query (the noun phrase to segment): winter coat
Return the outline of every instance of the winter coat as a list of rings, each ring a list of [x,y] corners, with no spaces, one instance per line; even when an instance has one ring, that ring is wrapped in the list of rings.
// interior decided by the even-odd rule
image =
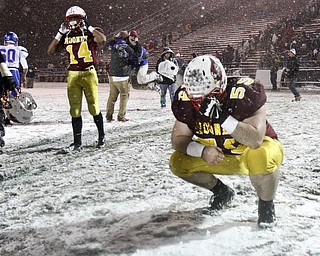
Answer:
[[[296,78],[298,74],[300,64],[298,58],[295,56],[293,56],[289,58],[287,62],[287,73],[288,78]]]
[[[110,41],[109,46],[110,51],[111,49],[111,56],[110,67],[109,72],[110,76],[123,77],[129,76],[131,71],[131,67],[130,65],[129,58],[130,54],[133,54],[133,49],[129,46],[128,45],[125,40],[124,40],[120,38]]]

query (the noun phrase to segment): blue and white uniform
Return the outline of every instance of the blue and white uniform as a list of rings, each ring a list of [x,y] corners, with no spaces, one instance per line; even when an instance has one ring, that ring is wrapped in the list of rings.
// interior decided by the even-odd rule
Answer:
[[[2,54],[10,71],[12,74],[16,82],[16,88],[19,89],[21,85],[20,70],[19,72],[20,64],[22,68],[24,77],[26,75],[28,68],[27,58],[28,56],[28,52],[26,48],[22,46],[18,46],[18,36],[13,32],[9,32],[5,35],[4,40],[4,45],[0,45],[0,51]],[[16,92],[12,92],[12,96],[17,96]]]

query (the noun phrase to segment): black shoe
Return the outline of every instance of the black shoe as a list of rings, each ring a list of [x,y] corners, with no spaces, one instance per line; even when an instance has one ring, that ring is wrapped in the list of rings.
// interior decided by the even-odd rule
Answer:
[[[217,211],[222,209],[226,206],[233,200],[235,193],[233,189],[224,184],[219,180],[218,183],[211,191],[213,191],[214,195],[211,197],[210,201],[210,205],[208,209],[209,210],[213,211]]]
[[[4,147],[5,146],[5,142],[2,136],[0,134],[0,147]]]
[[[269,201],[264,201],[260,199],[259,198],[258,209],[258,227],[261,228],[265,228],[274,226],[276,221],[275,210],[273,200]]]
[[[221,210],[226,206],[233,200],[234,196],[234,190],[231,188],[225,185],[224,186],[226,187],[222,187],[219,193],[213,195],[210,199],[210,203],[209,210],[213,211],[217,211]]]
[[[292,100],[292,102],[301,101],[301,96],[295,96],[294,100]]]
[[[99,136],[98,142],[96,147],[99,148],[101,148],[105,146],[105,136],[101,136],[100,138]]]

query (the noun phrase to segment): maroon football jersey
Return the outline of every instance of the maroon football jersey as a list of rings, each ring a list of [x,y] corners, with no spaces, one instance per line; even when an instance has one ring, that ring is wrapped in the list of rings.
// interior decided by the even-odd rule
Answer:
[[[60,40],[64,45],[69,57],[69,65],[68,70],[75,71],[81,71],[85,70],[90,66],[96,64],[96,56],[97,44],[94,40],[93,34],[87,30],[83,31],[72,31],[66,35]]]
[[[223,149],[225,154],[241,154],[246,147],[233,139],[221,126],[221,120],[217,119],[212,119],[209,117],[200,113],[192,103],[188,97],[185,88],[182,86],[177,89],[172,106],[172,110],[177,120],[188,125],[189,129],[204,143],[217,146]],[[227,109],[229,114],[238,120],[241,121],[251,116],[266,103],[266,95],[262,84],[250,78],[236,78],[232,77],[228,79],[227,88],[219,100],[223,108]],[[277,136],[271,125],[267,122],[266,136],[273,138],[277,138]]]

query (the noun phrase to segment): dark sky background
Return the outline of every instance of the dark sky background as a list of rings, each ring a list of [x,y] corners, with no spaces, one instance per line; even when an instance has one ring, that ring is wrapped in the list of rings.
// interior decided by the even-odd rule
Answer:
[[[0,0],[0,9],[1,13],[0,18],[0,38],[3,38],[6,32],[13,31],[19,36],[19,45],[25,46],[29,52],[28,63],[39,65],[38,63],[42,63],[44,67],[53,59],[60,56],[53,57],[46,54],[47,47],[56,34],[61,24],[64,20],[66,11],[70,6],[78,5],[86,11],[89,23],[94,26],[101,27],[108,38],[121,29],[135,29],[137,22],[152,16],[159,19],[167,18],[165,26],[163,29],[169,32],[171,28],[169,22],[183,25],[190,22],[199,23],[205,19],[199,16],[207,17],[207,21],[224,12],[233,11],[237,15],[241,15],[245,9],[253,6],[257,9],[262,8],[268,10],[275,8],[274,2],[279,2],[278,0],[173,0],[97,0],[91,1],[77,0],[73,1],[59,0]],[[280,2],[288,2],[293,4],[288,4],[288,9],[299,3],[307,2],[310,0],[281,0]],[[140,29],[139,34],[144,28],[149,35],[143,35],[144,38],[151,36],[150,28],[145,23]],[[223,10],[218,5],[227,3],[227,7]],[[149,26],[158,21],[151,20]],[[160,31],[162,28],[156,28]],[[174,10],[170,12],[169,9]]]
[[[105,34],[110,36],[116,30],[123,28],[124,26],[142,18],[148,13],[152,13],[162,7],[177,1],[171,0],[163,0],[160,5],[151,0],[129,0],[117,1],[113,0],[109,1],[104,0],[88,1],[79,0],[77,1],[55,0],[19,0],[15,1],[9,0],[0,0],[0,8],[1,12],[0,23],[0,38],[3,38],[6,32],[13,31],[19,36],[19,45],[25,46],[29,52],[29,62],[36,62],[40,59],[46,63],[51,57],[46,56],[46,50],[51,41],[54,37],[64,19],[66,11],[69,7],[76,5],[80,6],[86,11],[90,24],[101,27],[104,30]]]

